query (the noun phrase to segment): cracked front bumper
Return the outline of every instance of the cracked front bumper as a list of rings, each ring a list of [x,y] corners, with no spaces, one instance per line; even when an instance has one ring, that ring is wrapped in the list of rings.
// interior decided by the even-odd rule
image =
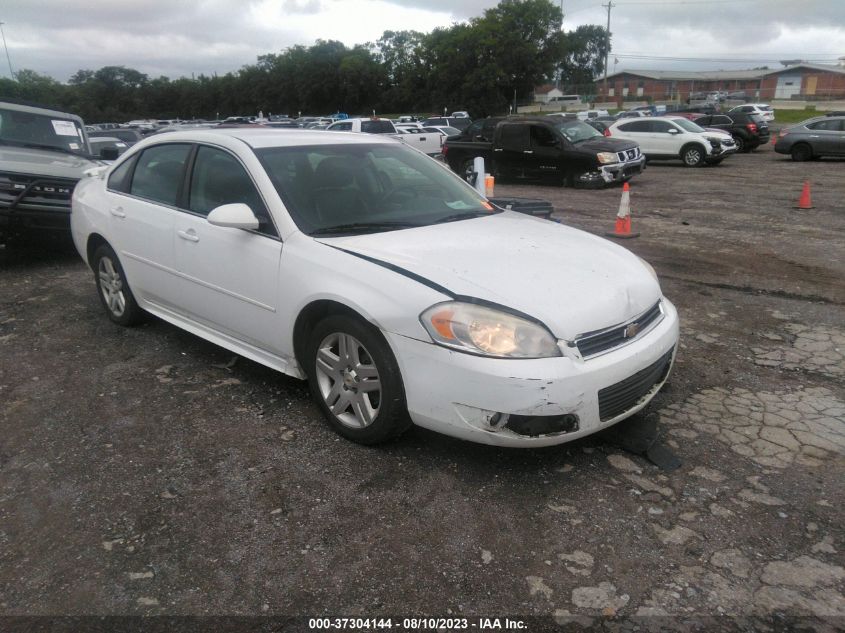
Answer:
[[[646,161],[644,155],[640,155],[638,158],[621,163],[614,163],[600,166],[598,169],[581,174],[578,178],[578,182],[584,186],[602,186],[616,182],[620,182],[641,173],[645,169]]]
[[[664,319],[647,334],[613,351],[585,361],[572,356],[541,359],[495,359],[465,354],[433,344],[385,332],[400,366],[410,416],[417,425],[458,438],[492,445],[518,447],[538,447],[560,444],[580,438],[613,425],[642,409],[657,392],[665,380],[667,374],[662,374],[644,396],[616,416],[603,419],[600,413],[599,392],[629,379],[653,366],[676,349],[679,334],[677,310],[664,298]],[[500,424],[501,415],[518,416],[577,416],[577,429],[532,436],[519,434]]]

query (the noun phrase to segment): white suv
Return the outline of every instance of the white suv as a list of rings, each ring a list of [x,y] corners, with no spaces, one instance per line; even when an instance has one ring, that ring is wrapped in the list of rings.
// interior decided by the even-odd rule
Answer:
[[[604,135],[636,142],[647,159],[681,159],[687,167],[696,167],[705,164],[718,164],[728,155],[736,151],[736,145],[729,134],[714,130],[705,130],[691,121],[682,117],[647,117],[636,119],[623,119],[614,123],[605,131]]]
[[[759,103],[761,104],[747,104],[734,107],[729,112],[739,113],[754,114],[761,116],[767,123],[775,120],[775,114],[771,105]]]

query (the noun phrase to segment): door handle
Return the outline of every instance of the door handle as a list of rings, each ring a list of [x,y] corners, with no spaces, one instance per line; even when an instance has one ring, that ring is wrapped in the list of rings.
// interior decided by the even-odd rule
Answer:
[[[115,207],[110,209],[110,214],[121,219],[126,217],[126,215],[122,208],[123,207]]]
[[[193,230],[185,231],[180,230],[176,232],[179,236],[179,237],[188,241],[194,242],[198,242],[199,238]]]
[[[533,151],[531,150],[524,150],[523,153],[526,154],[533,154]]]
[[[426,139],[426,137],[420,137],[420,141],[425,141]]]
[[[496,148],[495,147],[494,152],[500,152],[504,151],[503,148]]]

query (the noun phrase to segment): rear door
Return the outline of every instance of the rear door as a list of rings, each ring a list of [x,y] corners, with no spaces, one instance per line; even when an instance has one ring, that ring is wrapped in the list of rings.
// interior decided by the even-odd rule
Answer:
[[[619,136],[637,143],[644,155],[657,155],[661,153],[658,144],[651,131],[651,121],[646,118],[642,118],[629,121],[618,126]]]
[[[282,244],[257,187],[238,158],[223,148],[199,145],[189,177],[189,189],[184,197],[184,207],[175,221],[175,260],[182,279],[180,300],[191,318],[224,335],[276,354],[281,353],[281,334],[276,323],[278,304],[278,279]],[[257,232],[211,225],[206,219],[209,212],[219,206],[235,202],[246,203],[260,220]]]
[[[845,154],[845,134],[842,127],[843,121],[842,119],[831,118],[808,124],[807,127],[810,131],[810,141],[815,154],[832,155],[840,155]]]
[[[529,124],[505,122],[497,128],[497,141],[494,145],[494,160],[499,170],[509,175],[524,176],[526,169],[526,159],[529,159],[533,152],[530,143],[530,128]]]
[[[177,206],[184,179],[184,172],[192,147],[189,143],[157,145],[147,148],[138,156],[120,165],[111,175],[108,182],[109,209],[112,246],[117,253],[134,293],[144,300],[179,312],[179,280],[174,261],[174,222],[178,213]]]

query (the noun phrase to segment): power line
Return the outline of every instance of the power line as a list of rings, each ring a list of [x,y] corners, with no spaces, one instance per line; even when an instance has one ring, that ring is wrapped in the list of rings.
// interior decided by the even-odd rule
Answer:
[[[2,35],[2,39],[6,55],[11,77],[12,80],[15,80],[15,76],[13,71],[8,49],[6,42],[5,36],[4,32],[2,28],[4,22],[0,22],[0,35]]]

